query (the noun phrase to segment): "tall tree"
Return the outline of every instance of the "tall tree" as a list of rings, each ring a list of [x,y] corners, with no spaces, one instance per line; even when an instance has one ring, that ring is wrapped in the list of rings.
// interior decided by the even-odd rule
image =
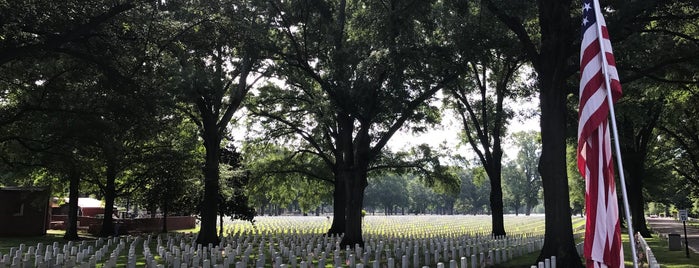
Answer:
[[[531,132],[517,132],[512,135],[516,145],[519,149],[517,155],[508,168],[513,170],[509,171],[512,177],[506,179],[506,187],[511,193],[515,193],[520,199],[525,207],[525,214],[530,215],[532,208],[537,205],[540,191],[541,191],[541,178],[537,169],[537,164],[540,154],[540,144],[538,132]]]
[[[161,8],[167,10],[172,22],[168,25],[173,41],[167,48],[166,58],[170,64],[175,63],[180,65],[174,69],[172,85],[180,90],[177,97],[181,104],[180,109],[187,114],[198,127],[206,151],[204,164],[202,170],[204,177],[204,193],[201,205],[201,229],[196,241],[201,244],[218,243],[216,228],[217,213],[219,208],[220,180],[219,167],[222,143],[229,130],[229,124],[255,81],[259,79],[262,66],[261,41],[266,40],[265,17],[260,14],[266,10],[258,6],[258,2],[223,1],[219,2],[184,3],[168,2]]]
[[[615,49],[615,53],[620,57],[618,61],[623,64],[620,78],[623,82],[625,98],[616,106],[620,146],[625,168],[626,180],[632,225],[635,231],[646,237],[651,235],[645,220],[645,181],[651,179],[651,174],[657,173],[656,155],[651,153],[658,145],[660,129],[675,123],[670,119],[676,116],[661,116],[676,107],[675,100],[669,99],[676,94],[680,95],[697,82],[695,77],[699,48],[696,29],[688,25],[696,25],[698,21],[695,9],[689,6],[696,6],[696,1],[676,1],[672,3],[655,3],[655,7],[639,14],[632,23],[626,23],[628,19],[621,15],[612,15],[611,19],[620,21],[612,33],[625,39]],[[626,11],[628,3],[622,3],[614,7]],[[629,34],[627,30],[618,25],[635,30]],[[654,53],[636,53],[640,50]]]
[[[83,164],[101,161],[108,171],[100,175],[106,179],[102,188],[107,204],[106,210],[110,214],[117,189],[115,182],[118,173],[129,166],[122,161],[130,154],[135,154],[134,150],[143,150],[143,142],[160,129],[153,116],[160,98],[159,93],[137,86],[132,63],[135,56],[131,46],[110,47],[110,38],[119,39],[124,37],[105,28],[99,43],[95,41],[85,47],[76,45],[67,47],[48,58],[40,59],[46,65],[37,65],[30,59],[24,57],[23,62],[13,62],[3,65],[12,74],[17,74],[17,67],[23,64],[30,64],[22,72],[34,72],[38,75],[22,82],[29,86],[17,92],[16,107],[22,107],[24,116],[20,122],[29,125],[42,126],[35,129],[37,133],[26,133],[26,129],[19,128],[14,134],[21,139],[31,140],[35,143],[41,140],[42,146],[47,148],[45,152],[68,162],[63,166],[55,166],[53,170],[70,177],[72,201],[77,200],[77,192],[80,174],[84,174],[82,166],[95,166]],[[104,235],[109,235],[113,230],[110,217],[104,217]],[[72,231],[74,215],[71,215],[69,238],[76,238]],[[77,203],[71,203],[71,213],[77,213]],[[80,167],[71,171],[64,167]],[[23,79],[21,75],[13,79]],[[100,58],[100,53],[107,53]],[[103,26],[109,27],[112,22]],[[146,100],[152,103],[145,104]]]
[[[522,4],[491,0],[485,0],[488,9],[517,36],[525,56],[537,73],[539,92],[542,150],[539,166],[544,192],[546,232],[543,249],[538,259],[542,260],[551,256],[557,256],[558,265],[568,267],[581,267],[582,263],[577,253],[572,233],[565,159],[566,107],[566,79],[576,72],[571,58],[575,53],[575,24],[571,18],[571,0],[538,0],[536,13]],[[538,29],[530,29],[524,21],[530,21],[535,13],[538,20]],[[538,32],[537,36],[531,32]]]
[[[104,49],[100,42],[114,37],[109,24],[124,17],[124,15],[134,9],[137,5],[131,1],[119,3],[96,3],[86,4],[80,1],[70,1],[58,3],[50,1],[35,1],[30,4],[17,2],[4,3],[0,8],[3,19],[0,37],[0,63],[4,74],[11,74],[18,70],[33,70],[40,74],[31,81],[23,80],[28,87],[20,88],[19,95],[30,96],[31,87],[39,88],[56,80],[70,80],[76,78],[80,68],[61,54],[84,61],[102,71],[105,76],[122,77],[110,62],[88,52],[89,49]],[[19,100],[20,106],[12,105],[8,113],[3,115],[0,122],[7,123],[27,116],[28,112],[39,111],[46,117],[54,118],[56,111],[48,109],[40,103],[32,102],[40,99],[28,99]],[[66,234],[67,239],[77,239],[76,225],[78,185],[81,172],[64,170],[60,173],[70,177],[70,193],[73,198],[70,205],[69,228]],[[43,61],[43,65],[30,65],[37,59]],[[120,31],[122,37],[131,34],[128,30]],[[27,69],[16,69],[22,64],[29,64]],[[74,142],[66,151],[75,152]],[[22,81],[18,76],[5,81]],[[74,162],[62,167],[81,166]],[[64,160],[75,159],[71,155],[60,159]],[[50,71],[54,66],[58,66],[58,72]],[[63,107],[63,112],[72,109]],[[51,134],[43,133],[45,138]],[[67,145],[65,138],[62,145]],[[9,106],[2,105],[3,110]],[[71,131],[63,131],[64,135]],[[55,149],[59,146],[49,146]],[[64,121],[71,121],[64,117]],[[76,107],[73,103],[72,110]]]
[[[304,214],[305,213],[317,208],[324,202],[328,201],[332,187],[332,174],[320,159],[307,155],[296,154],[294,149],[273,144],[268,136],[261,135],[259,139],[248,139],[243,148],[244,169],[250,172],[250,180],[255,182],[249,189],[251,201],[259,208],[258,214],[264,214],[268,206],[288,207],[293,203],[297,203]]]
[[[86,4],[82,1],[64,1],[59,3],[52,1],[41,0],[28,3],[13,1],[4,3],[0,8],[2,19],[0,46],[0,65],[19,59],[33,57],[62,50],[67,46],[78,44],[84,44],[86,40],[96,36],[104,24],[111,21],[136,7],[135,1],[125,1],[99,2]]]
[[[693,185],[695,189],[699,188],[699,120],[697,120],[698,111],[696,103],[699,99],[699,92],[696,86],[691,86],[682,91],[678,91],[673,94],[672,98],[677,100],[667,112],[663,120],[669,122],[661,127],[661,138],[667,142],[660,146],[669,156],[667,160],[671,167],[672,173],[676,174],[688,185]]]
[[[541,115],[542,154],[539,166],[544,190],[544,200],[546,208],[546,237],[539,260],[556,254],[559,265],[578,268],[581,264],[574,247],[571,226],[566,223],[570,214],[568,189],[565,169],[566,97],[568,93],[566,80],[578,70],[574,56],[577,50],[576,31],[576,24],[572,19],[571,1],[538,0],[536,12],[528,5],[495,0],[485,0],[486,7],[517,36],[527,60],[531,62],[537,74]],[[663,20],[679,17],[693,17],[692,15],[678,14],[678,10],[688,11],[686,8],[672,8],[686,6],[688,1],[670,2],[652,0],[642,1],[613,1],[603,4],[603,10],[609,13],[610,35],[614,36],[612,40],[623,40],[631,34],[647,31],[646,27]],[[635,75],[647,75],[651,72],[679,62],[686,62],[690,58],[657,61],[642,69],[634,69]],[[530,27],[528,22],[537,19],[537,27]]]
[[[585,181],[582,177],[578,169],[577,162],[577,144],[569,144],[566,149],[567,161],[567,169],[569,189],[570,203],[571,208],[573,213],[580,213],[581,217],[585,212]]]
[[[643,189],[643,182],[646,177],[648,154],[657,139],[658,133],[655,129],[663,109],[663,104],[664,100],[660,97],[646,96],[633,96],[622,102],[617,105],[617,116],[619,140],[624,167],[625,177],[627,185],[628,202],[634,231],[639,233],[644,237],[650,237],[651,233],[646,224],[645,217],[645,205]],[[626,90],[631,87],[627,83]]]
[[[408,207],[408,181],[405,177],[394,174],[390,175],[387,175],[382,178],[369,177],[369,185],[366,190],[365,207],[379,208],[383,209],[385,215],[397,214],[395,210],[397,207],[404,208]]]
[[[367,185],[367,173],[391,137],[408,122],[434,119],[436,110],[425,103],[455,77],[444,64],[449,56],[441,52],[439,31],[434,28],[433,6],[437,1],[393,1],[381,3],[341,0],[337,1],[293,2],[274,1],[279,58],[285,66],[278,73],[287,83],[285,95],[266,96],[278,100],[293,100],[294,106],[255,106],[256,113],[275,120],[304,142],[304,152],[320,157],[335,174],[335,215],[331,232],[345,232],[341,245],[363,245],[361,226],[361,212],[364,191]]]
[[[504,102],[507,97],[513,95],[512,82],[520,65],[520,61],[507,55],[497,54],[485,56],[480,62],[469,62],[469,71],[465,78],[471,81],[459,86],[452,88],[451,92],[456,98],[456,109],[461,119],[464,129],[463,133],[465,140],[477,154],[480,161],[487,173],[491,185],[490,200],[492,215],[492,231],[494,236],[505,235],[503,215],[502,178],[502,160],[503,152],[501,140],[505,133],[508,120],[512,118],[512,112],[504,106]],[[474,97],[470,94],[478,96]]]
[[[461,182],[460,192],[454,208],[460,213],[471,214],[475,215],[487,212],[486,206],[487,208],[490,189],[489,190],[490,184],[485,181],[486,177],[485,172],[482,167],[476,167],[478,168],[464,169],[457,172]]]
[[[456,44],[457,54],[466,56],[463,60],[464,68],[460,82],[448,90],[454,97],[455,109],[462,122],[464,139],[476,153],[487,173],[491,185],[490,200],[492,215],[492,231],[495,236],[505,235],[503,214],[502,173],[502,161],[503,151],[501,141],[506,133],[508,122],[513,116],[512,111],[504,104],[506,100],[527,93],[526,86],[518,80],[523,62],[518,47],[511,44],[517,39],[504,25],[491,16],[482,15],[488,11],[481,10],[481,6],[473,6],[469,8],[455,6],[456,12],[477,13],[472,16],[457,15],[466,19],[452,19],[454,25],[448,25],[454,38],[458,40]],[[467,40],[471,36],[478,36],[476,40]],[[477,50],[473,49],[473,45],[484,48]],[[457,0],[456,5],[461,4]]]

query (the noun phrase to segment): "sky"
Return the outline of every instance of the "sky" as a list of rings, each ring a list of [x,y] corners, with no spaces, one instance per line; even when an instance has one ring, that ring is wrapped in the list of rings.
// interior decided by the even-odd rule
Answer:
[[[412,134],[405,131],[398,132],[392,137],[387,146],[390,150],[395,151],[426,143],[435,148],[444,143],[458,153],[469,158],[477,157],[469,145],[460,143],[458,135],[463,127],[460,119],[452,114],[445,114],[443,120],[440,125],[425,133],[419,134]],[[533,110],[538,110],[538,98],[533,98],[528,101],[523,101],[515,103],[511,101],[504,103],[513,108],[518,115],[511,121],[508,127],[508,133],[512,133],[522,131],[539,131],[540,127],[538,114],[530,118],[525,118],[519,115],[520,112],[525,112]],[[512,159],[516,156],[518,149],[507,139],[503,139],[503,146],[505,153],[505,158]]]

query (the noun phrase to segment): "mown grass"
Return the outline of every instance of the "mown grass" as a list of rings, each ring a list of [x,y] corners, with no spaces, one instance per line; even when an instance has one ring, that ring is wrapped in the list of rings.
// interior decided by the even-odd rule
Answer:
[[[690,251],[690,258],[686,258],[684,250],[678,251],[669,251],[667,238],[662,238],[657,236],[646,239],[648,243],[662,267],[675,268],[699,268],[699,255]],[[35,237],[0,238],[0,254],[8,254],[12,247],[18,248],[21,243],[27,246],[36,246],[38,242],[47,245],[57,242],[64,245],[66,242],[63,238],[64,231],[51,230],[45,236]],[[511,259],[507,262],[496,266],[497,267],[529,267],[536,263],[539,252],[530,253],[522,256]],[[573,218],[573,228],[576,235],[576,243],[582,241],[581,235],[584,231],[584,227],[585,221],[578,218]],[[628,234],[624,233],[622,239],[624,243],[625,263],[626,267],[632,267],[631,249],[629,247]],[[123,251],[118,263],[118,267],[125,267],[127,260],[128,248]],[[145,260],[143,254],[138,254],[137,265],[139,268],[145,266]],[[81,237],[86,241],[91,242],[96,238],[90,236],[85,233],[81,233]],[[151,252],[156,252],[157,240],[153,239],[150,244]],[[197,228],[194,229],[182,230],[176,232],[189,233],[195,233],[200,230]],[[544,225],[532,224],[527,228],[539,229]],[[143,243],[139,242],[136,252],[141,253]],[[420,229],[421,226],[416,225],[412,227]],[[420,230],[412,230],[412,232],[420,232]],[[641,263],[645,265],[640,267],[647,267],[647,264]],[[102,267],[100,263],[97,267]]]
[[[645,239],[654,254],[661,268],[699,268],[699,254],[695,253],[690,250],[690,257],[687,258],[684,248],[680,251],[670,251],[669,248],[667,238],[662,238],[655,235],[654,237]],[[530,267],[536,263],[539,253],[535,252],[536,253],[527,254],[511,260],[505,263],[495,266],[499,268]],[[626,267],[633,267],[633,260],[631,256],[631,251],[628,234],[622,234],[622,241],[624,249],[625,261],[624,263]],[[639,267],[648,267],[648,263],[646,263],[645,258],[639,259]]]
[[[686,257],[686,252],[683,246],[681,251],[670,251],[667,238],[660,237],[655,233],[652,238],[645,238],[645,239],[652,251],[661,267],[672,268],[699,268],[699,254],[689,251],[689,258]],[[622,235],[622,240],[624,244],[625,258],[626,262],[625,263],[626,266],[632,266],[631,252],[630,245],[628,241],[628,235]],[[643,264],[647,266],[647,263]]]
[[[539,251],[534,253],[526,254],[522,256],[511,259],[504,263],[496,265],[495,267],[498,268],[507,268],[520,267],[524,267],[528,268],[537,263],[537,259],[539,255]]]
[[[24,244],[28,247],[29,246],[35,246],[39,243],[43,243],[45,245],[51,244],[55,242],[63,243],[66,241],[63,239],[64,231],[53,230],[49,230],[45,236],[21,237],[3,237],[0,241],[0,253],[4,254],[8,254],[11,248],[18,248],[20,244]]]

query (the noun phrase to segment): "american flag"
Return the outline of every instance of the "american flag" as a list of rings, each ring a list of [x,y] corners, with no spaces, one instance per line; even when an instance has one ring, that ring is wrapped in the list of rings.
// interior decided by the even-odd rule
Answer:
[[[581,78],[580,83],[579,121],[578,130],[578,166],[579,170],[586,181],[586,209],[587,215],[584,251],[587,267],[624,267],[619,214],[616,194],[608,118],[609,111],[607,91],[603,69],[608,73],[612,96],[614,103],[621,95],[621,89],[606,25],[595,0],[583,0],[582,27],[582,37],[580,63]],[[598,23],[601,27],[602,37],[598,33]],[[606,66],[602,56],[602,50],[606,59]]]

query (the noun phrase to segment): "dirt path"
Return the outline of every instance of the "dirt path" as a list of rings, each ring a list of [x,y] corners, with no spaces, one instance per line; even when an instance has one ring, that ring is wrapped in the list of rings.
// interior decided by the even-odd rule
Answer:
[[[649,227],[656,233],[660,234],[664,237],[667,237],[667,234],[680,234],[682,243],[683,251],[684,249],[684,241],[685,241],[683,225],[681,221],[678,221],[673,218],[646,218]],[[696,253],[699,253],[699,229],[687,226],[687,236],[689,248]]]

